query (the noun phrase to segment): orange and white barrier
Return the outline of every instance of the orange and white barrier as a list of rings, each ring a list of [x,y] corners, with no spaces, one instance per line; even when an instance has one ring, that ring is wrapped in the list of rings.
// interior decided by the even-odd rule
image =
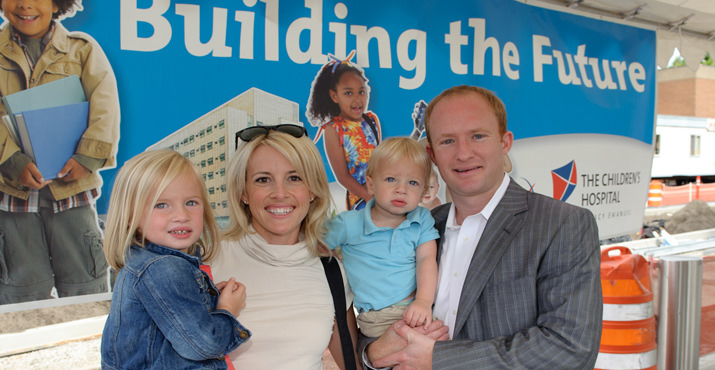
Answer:
[[[653,302],[652,281],[648,263],[642,255],[633,255],[627,247],[616,246],[601,251],[601,279],[604,305],[602,338],[595,369],[602,370],[634,370],[639,369],[656,370],[657,353],[656,335],[657,333]]]
[[[657,180],[651,180],[649,187],[648,200],[647,205],[650,207],[654,207],[661,206],[663,197],[663,183]]]
[[[659,192],[656,184],[654,188],[653,182],[659,182],[656,180],[652,180],[649,190],[648,197],[648,201],[647,206],[652,207],[678,205],[683,205],[697,199],[707,202],[715,202],[715,183],[692,183],[677,186],[661,185],[661,189]]]

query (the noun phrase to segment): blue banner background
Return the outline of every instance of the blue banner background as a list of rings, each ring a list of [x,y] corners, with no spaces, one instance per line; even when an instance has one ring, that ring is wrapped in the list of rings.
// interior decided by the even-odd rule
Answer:
[[[356,60],[365,70],[371,90],[369,108],[381,119],[383,137],[409,135],[413,126],[411,115],[415,103],[420,100],[428,101],[447,87],[460,84],[475,84],[494,90],[506,103],[510,127],[517,139],[559,134],[594,133],[626,136],[652,145],[655,114],[655,32],[535,7],[511,0],[461,2],[413,1],[344,1],[348,16],[338,19],[335,1],[307,0],[322,11],[322,54],[335,53],[335,34],[328,29],[331,22],[347,24],[346,51],[357,47],[355,36],[350,34],[350,26],[382,27],[390,36],[391,68],[380,68],[380,55],[375,40],[369,43],[369,66],[362,60]],[[279,61],[265,61],[265,2],[251,0],[173,1],[162,16],[172,26],[169,44],[157,51],[122,50],[120,46],[123,14],[121,4],[139,9],[158,7],[170,0],[84,1],[85,10],[61,22],[69,29],[88,33],[98,41],[107,55],[117,77],[122,118],[118,165],[152,144],[253,86],[300,104],[300,118],[313,137],[316,131],[304,117],[312,80],[326,59],[315,63],[298,63],[291,60],[286,48],[286,34],[291,24],[299,18],[311,17],[311,11],[303,1],[266,0],[278,5]],[[644,72],[643,92],[637,92],[630,83],[626,70],[626,90],[561,84],[555,63],[543,67],[543,83],[534,80],[533,40],[535,35],[547,37],[552,46],[542,48],[545,55],[555,50],[575,56],[580,45],[585,45],[585,56],[602,60],[641,64]],[[191,4],[200,6],[200,40],[206,42],[211,39],[215,8],[228,9],[226,44],[232,48],[232,57],[191,56],[184,43],[184,17],[177,14],[177,4]],[[492,75],[492,49],[485,53],[484,75],[473,75],[474,29],[469,26],[469,18],[484,19],[486,37],[497,39],[500,55],[507,43],[513,43],[519,52],[518,79],[509,78],[501,66],[499,75]],[[426,79],[416,90],[399,88],[400,77],[412,78],[416,72],[403,69],[398,60],[397,39],[409,28],[426,32]],[[450,46],[445,41],[451,22],[461,21],[461,34],[468,44],[459,47],[462,63],[468,65],[468,74],[456,74],[450,67]],[[233,19],[236,11],[255,13],[253,59],[239,58],[241,24]],[[103,171],[105,183],[98,207],[99,214],[105,213],[116,170]],[[138,37],[150,38],[156,29],[146,22],[138,22]],[[307,51],[310,46],[309,31],[303,31],[300,38],[300,50]],[[414,57],[416,48],[413,42],[408,49],[408,57]]]

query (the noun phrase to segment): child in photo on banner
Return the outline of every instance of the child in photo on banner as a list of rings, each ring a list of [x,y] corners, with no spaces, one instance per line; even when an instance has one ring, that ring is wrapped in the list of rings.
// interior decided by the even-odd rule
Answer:
[[[324,149],[335,178],[346,190],[346,206],[348,210],[364,208],[366,201],[371,198],[366,186],[365,172],[372,152],[381,140],[381,130],[379,120],[375,114],[367,110],[370,90],[363,70],[351,62],[354,51],[344,60],[340,60],[330,55],[331,61],[322,67],[313,83],[306,115],[310,124],[321,128],[313,141],[317,142],[324,134]]]
[[[430,210],[442,204],[442,202],[438,195],[439,189],[440,188],[439,181],[439,174],[437,169],[433,165],[430,177],[429,184],[424,196],[419,205]]]
[[[373,152],[366,172],[367,188],[372,198],[363,210],[343,212],[330,221],[324,240],[325,245],[331,249],[340,247],[349,283],[355,295],[354,304],[359,313],[357,320],[360,331],[368,337],[377,337],[383,334],[393,322],[402,319],[412,327],[432,323],[431,309],[437,284],[436,240],[439,236],[430,213],[427,209],[418,206],[428,186],[432,165],[426,150],[416,141],[410,138],[390,138],[381,143]]]
[[[105,251],[109,264],[117,271],[110,311],[102,336],[101,351],[102,369],[177,369],[181,368],[228,369],[224,356],[249,339],[251,333],[237,321],[236,317],[245,306],[246,288],[232,278],[214,285],[208,275],[200,269],[202,261],[210,261],[218,252],[217,228],[208,199],[207,190],[199,174],[190,161],[175,151],[159,150],[141,153],[125,163],[118,173],[111,195],[107,220]]]
[[[0,7],[5,21],[0,30],[0,96],[5,96],[75,75],[79,77],[89,105],[88,123],[75,151],[58,174],[40,173],[32,158],[23,151],[8,127],[13,127],[5,107],[0,103],[0,134],[0,230],[6,252],[0,255],[0,266],[5,267],[0,276],[0,304],[52,298],[51,291],[55,288],[59,297],[108,292],[107,264],[102,251],[102,232],[98,223],[95,202],[100,195],[102,180],[98,170],[115,166],[119,135],[120,115],[116,79],[104,52],[94,39],[85,33],[68,31],[59,21],[83,9],[82,0],[1,0]]]

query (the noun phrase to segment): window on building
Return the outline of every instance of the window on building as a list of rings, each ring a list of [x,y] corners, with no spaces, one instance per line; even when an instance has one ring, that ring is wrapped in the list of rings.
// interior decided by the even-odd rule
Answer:
[[[182,143],[183,145],[187,145],[188,143],[188,138],[185,138]]]
[[[212,128],[210,125],[206,130],[206,132],[207,134],[212,132]]]
[[[189,142],[194,142],[195,136],[196,135],[191,135],[189,138]]]
[[[226,192],[226,185],[224,184],[220,186],[221,193],[222,192]]]
[[[182,155],[187,158],[189,157],[189,152],[186,152]]]
[[[204,153],[206,149],[206,146],[205,145],[201,145],[200,150],[201,153]]]
[[[202,174],[203,180],[206,181],[206,174]]]
[[[208,173],[208,179],[210,180],[214,178],[214,173],[212,172],[214,171]]]
[[[206,145],[208,150],[211,150],[213,146],[213,142],[208,142]]]
[[[221,162],[225,161],[226,158],[226,154],[225,153],[221,153],[219,157],[220,161],[223,161]]]
[[[215,188],[213,187],[209,187],[208,189],[208,193],[211,195],[213,195],[215,191]]]
[[[205,133],[204,129],[203,131],[202,129],[199,133],[199,137],[202,138],[204,137]]]
[[[220,128],[224,127],[224,120],[220,120],[218,124],[219,129]]]
[[[206,165],[206,160],[202,160],[201,162],[201,166],[203,169]]]
[[[193,148],[191,151],[190,149],[189,155],[190,153],[190,157],[194,157],[195,155],[195,151]]]
[[[213,157],[209,158],[208,157],[207,164],[209,165],[213,165]]]
[[[222,206],[223,208],[227,208],[228,207],[227,200],[223,200],[222,202]]]
[[[224,145],[225,143],[225,136],[221,136],[219,139],[219,145]]]
[[[225,168],[221,168],[219,172],[220,172],[220,176],[225,176],[225,172],[226,172]]]
[[[661,135],[659,134],[657,134],[655,140],[655,155],[659,155],[660,153],[660,141]]]
[[[216,207],[215,202],[211,202],[210,204],[212,209],[215,209]]]
[[[700,135],[691,135],[690,138],[690,156],[700,156],[700,147],[701,139]]]

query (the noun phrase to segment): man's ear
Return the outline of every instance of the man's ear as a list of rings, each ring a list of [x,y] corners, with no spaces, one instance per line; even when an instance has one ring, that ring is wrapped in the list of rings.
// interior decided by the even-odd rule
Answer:
[[[427,143],[425,148],[429,156],[432,161],[436,166],[436,164],[434,156],[434,153],[431,147],[431,144]]]
[[[502,136],[503,152],[505,155],[509,152],[512,146],[514,138],[512,131],[508,131]]]

